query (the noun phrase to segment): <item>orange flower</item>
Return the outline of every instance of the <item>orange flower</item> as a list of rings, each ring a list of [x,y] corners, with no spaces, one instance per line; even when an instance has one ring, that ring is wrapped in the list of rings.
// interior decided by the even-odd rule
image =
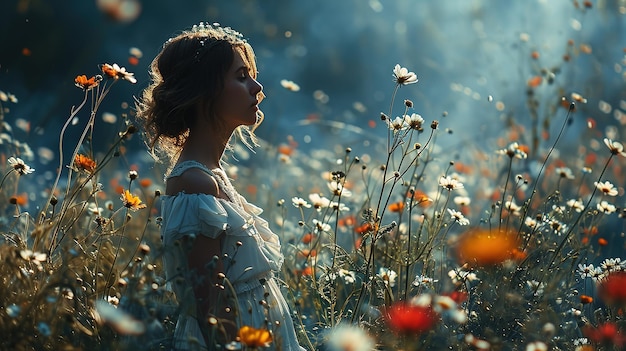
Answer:
[[[454,165],[455,170],[459,173],[471,174],[473,170],[473,167],[469,165],[457,161]]]
[[[307,266],[301,270],[295,272],[302,276],[310,276],[313,274],[313,270],[311,266]]]
[[[351,215],[341,218],[338,219],[338,227],[342,227],[353,226],[356,220],[355,216]]]
[[[244,326],[239,329],[238,335],[241,343],[248,347],[252,348],[267,347],[271,344],[272,340],[271,333],[266,329],[258,329],[248,326]]]
[[[368,222],[366,222],[361,225],[355,228],[356,233],[363,235],[373,230],[373,226]]]
[[[403,201],[398,201],[400,202],[393,203],[388,206],[389,211],[394,212],[402,212],[405,206]]]
[[[468,263],[472,265],[483,266],[495,265],[513,257],[513,253],[517,251],[518,242],[515,235],[504,231],[492,231],[485,229],[476,228],[469,231],[462,235],[458,243],[457,252],[461,263]]]
[[[81,154],[77,154],[74,161],[74,165],[78,170],[82,170],[86,172],[92,174],[96,167],[96,162],[88,157],[86,156]]]
[[[596,226],[590,226],[592,227],[587,227],[583,228],[583,233],[587,235],[596,235],[598,232],[598,227]]]
[[[286,145],[283,144],[278,146],[278,152],[283,155],[290,156],[293,154],[294,150],[295,149],[290,146]]]
[[[103,64],[101,67],[102,72],[108,77],[114,79],[121,79],[126,80],[133,84],[137,82],[136,78],[135,78],[133,73],[127,72],[125,68],[121,67],[116,64],[111,65],[109,64]]]
[[[152,180],[149,178],[143,178],[139,180],[140,187],[141,186],[145,188],[150,187],[152,184]]]
[[[530,152],[530,147],[527,145],[523,144],[519,144],[517,147],[517,149],[527,154],[531,153]]]
[[[22,206],[26,206],[28,203],[28,195],[25,193],[21,193],[23,194],[19,194],[12,196],[9,200],[9,202],[14,205]]]
[[[426,195],[427,194],[420,190],[415,189],[412,193],[410,190],[407,194],[407,198],[411,200],[411,196],[414,204],[418,204],[421,207],[427,207],[434,201]]]
[[[607,240],[604,238],[600,238],[598,239],[598,243],[600,246],[604,246],[608,245],[608,240]]]
[[[311,243],[315,238],[314,234],[312,233],[307,233],[305,234],[304,234],[301,240],[302,243],[307,244]]]
[[[541,76],[534,76],[528,80],[527,85],[532,88],[538,87],[542,82],[543,80]]]
[[[121,199],[124,203],[124,206],[134,211],[145,208],[146,206],[138,197],[132,194],[131,194],[129,190],[124,190],[126,191],[122,194]]]
[[[87,79],[86,75],[80,75],[75,78],[75,85],[80,88],[86,91],[88,91],[92,89],[98,85],[99,81],[95,76]]]
[[[363,239],[360,237],[355,240],[354,245],[355,249],[360,249],[363,242]]]
[[[101,69],[104,74],[110,78],[117,78],[117,74],[116,70],[112,66],[108,64],[104,64]]]
[[[593,298],[591,296],[585,295],[581,295],[580,298],[581,303],[584,304],[588,304],[593,302]]]
[[[516,248],[514,248],[511,253],[511,258],[517,261],[523,261],[527,256],[526,252],[523,251]]]

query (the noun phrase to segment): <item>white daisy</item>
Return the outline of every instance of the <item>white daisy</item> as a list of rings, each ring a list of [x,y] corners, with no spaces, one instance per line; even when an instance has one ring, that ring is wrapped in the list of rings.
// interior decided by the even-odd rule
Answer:
[[[439,185],[446,189],[450,191],[453,190],[460,189],[464,188],[464,185],[460,182],[458,180],[454,179],[449,176],[442,176],[439,180]]]
[[[619,155],[625,157],[626,157],[626,152],[624,151],[624,147],[622,143],[606,138],[604,138],[604,142],[605,144],[609,149],[613,155]]]
[[[312,206],[307,201],[299,197],[293,197],[292,199],[292,203],[295,207],[302,208],[302,207],[306,208],[310,208]]]
[[[559,167],[557,168],[556,169],[556,173],[562,178],[570,179],[574,179],[575,178],[570,168],[566,167]]]
[[[469,225],[470,221],[466,218],[464,216],[460,211],[457,211],[453,209],[447,209],[447,210],[453,220],[457,222],[458,224],[463,226],[465,225]]]
[[[385,284],[391,287],[394,287],[396,282],[397,273],[389,268],[381,267],[379,270],[378,276],[383,280]]]
[[[23,175],[27,174],[32,173],[36,170],[27,165],[21,158],[15,157],[11,157],[7,160],[9,164],[9,165],[13,167],[13,168],[18,174]]]
[[[511,158],[525,159],[527,158],[527,154],[521,149],[519,144],[516,142],[512,142],[508,147],[504,149],[497,150],[496,153],[501,155],[505,155]]]
[[[409,126],[406,122],[404,118],[398,117],[397,117],[393,120],[387,120],[389,130],[398,131],[404,130],[409,128]]]
[[[456,205],[463,206],[467,206],[471,204],[471,198],[466,196],[456,196],[453,200]]]
[[[567,205],[571,208],[580,213],[584,208],[582,201],[574,199],[571,199],[567,201]]]
[[[414,113],[410,114],[412,115],[404,115],[404,120],[405,122],[410,128],[415,129],[419,129],[421,128],[424,121],[424,120],[421,115]]]
[[[606,214],[610,214],[615,212],[617,207],[611,204],[606,201],[601,201],[601,202],[597,204],[597,209],[602,212]]]
[[[578,270],[577,270],[581,278],[590,278],[592,277],[595,270],[593,264],[586,265],[582,264],[579,264],[578,266]]]
[[[356,325],[342,323],[332,328],[325,336],[325,349],[329,351],[372,351],[377,349],[374,338],[368,334],[365,330]]]
[[[396,64],[393,70],[393,76],[396,83],[400,85],[406,85],[415,83],[419,82],[417,76],[414,72],[410,72],[407,68],[402,67],[398,64]]]
[[[604,181],[606,182],[594,182],[594,184],[598,190],[600,190],[604,195],[611,196],[616,196],[618,195],[618,191],[612,183],[608,181]]]
[[[338,273],[339,277],[343,278],[346,284],[351,284],[355,282],[356,280],[356,275],[354,271],[350,271],[345,269],[339,269]]]

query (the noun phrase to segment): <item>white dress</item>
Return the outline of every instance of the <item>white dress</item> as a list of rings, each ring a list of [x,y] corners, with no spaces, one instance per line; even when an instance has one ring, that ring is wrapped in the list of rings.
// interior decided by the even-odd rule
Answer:
[[[222,169],[210,170],[201,163],[194,161],[183,161],[175,167],[165,179],[179,176],[189,168],[199,168],[216,178],[221,190],[229,197],[230,201],[207,194],[189,194],[182,192],[175,195],[162,195],[162,225],[161,229],[164,251],[164,266],[168,284],[174,292],[180,305],[180,315],[176,326],[173,345],[175,350],[207,350],[200,327],[196,319],[196,301],[191,285],[184,275],[188,272],[186,251],[179,242],[184,237],[202,235],[215,239],[222,234],[222,255],[228,255],[223,260],[224,273],[234,288],[239,303],[238,326],[250,326],[256,328],[271,328],[273,340],[267,350],[296,351],[305,350],[298,344],[289,308],[273,276],[281,267],[283,260],[278,236],[270,230],[267,222],[258,216],[262,210],[246,201],[234,188]],[[268,303],[264,306],[259,303],[262,299]]]

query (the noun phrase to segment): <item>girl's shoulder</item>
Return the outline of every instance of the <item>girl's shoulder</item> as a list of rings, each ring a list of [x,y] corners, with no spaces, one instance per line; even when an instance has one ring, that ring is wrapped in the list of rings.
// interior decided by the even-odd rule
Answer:
[[[188,194],[205,194],[212,195],[216,197],[219,195],[219,186],[214,173],[203,164],[196,161],[189,160],[178,163],[165,178],[166,184],[166,195],[175,195],[182,192]]]

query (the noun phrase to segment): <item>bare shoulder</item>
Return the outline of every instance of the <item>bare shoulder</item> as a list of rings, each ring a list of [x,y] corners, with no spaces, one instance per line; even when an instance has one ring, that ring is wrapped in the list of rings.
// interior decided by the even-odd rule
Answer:
[[[218,197],[219,195],[219,189],[217,181],[213,176],[198,168],[190,168],[184,172],[179,176],[168,178],[166,186],[166,195],[175,195],[181,192],[184,192],[188,194],[206,194]]]

